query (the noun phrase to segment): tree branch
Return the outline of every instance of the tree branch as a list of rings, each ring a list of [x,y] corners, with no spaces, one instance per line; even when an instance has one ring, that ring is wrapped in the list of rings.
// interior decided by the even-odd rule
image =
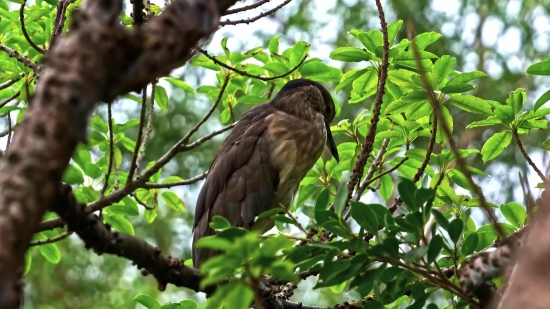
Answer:
[[[348,195],[347,200],[349,201],[356,186],[362,177],[367,160],[372,150],[381,109],[382,100],[385,90],[385,86],[388,73],[388,59],[389,47],[387,25],[384,12],[380,2],[380,0],[376,0],[376,5],[378,9],[379,17],[382,30],[383,40],[383,51],[382,62],[380,66],[378,84],[373,113],[370,124],[369,130],[366,136],[365,142],[363,144],[362,149],[354,169],[350,180],[348,184]]]
[[[543,182],[547,182],[548,180],[547,178],[532,160],[525,150],[521,141],[519,137],[519,135],[516,128],[512,128],[512,131],[514,139],[521,153],[528,163],[539,176]]]
[[[38,72],[40,68],[38,65],[28,58],[22,55],[13,49],[6,46],[2,44],[0,44],[0,50],[4,51],[5,52],[11,57],[13,57],[26,66],[30,68],[36,73]]]
[[[207,0],[199,1],[177,0],[138,31],[129,31],[120,22],[119,17],[122,10],[122,0],[94,1],[86,0],[73,15],[71,31],[50,48],[29,107],[8,151],[0,161],[0,232],[0,293],[0,308],[11,309],[19,308],[21,299],[21,272],[30,240],[47,208],[54,203],[61,178],[78,142],[85,140],[89,116],[99,101],[109,102],[117,96],[132,90],[138,89],[186,62],[191,55],[192,48],[202,40],[208,38],[218,27],[220,14],[227,10],[237,0]],[[6,46],[0,45],[1,49],[38,72],[37,65]],[[138,186],[137,181],[134,186],[118,191],[123,197]],[[144,183],[152,174],[149,170],[143,178]],[[104,203],[117,197],[112,195],[103,199]],[[157,163],[157,169],[166,162],[162,158]],[[179,144],[172,153],[178,153]]]
[[[237,8],[228,10],[224,13],[223,12],[222,16],[225,16],[242,12],[254,9],[255,8],[259,7],[266,3],[270,2],[272,0],[262,0],[250,5]]]
[[[292,1],[293,0],[285,0],[284,2],[272,9],[262,13],[252,18],[243,19],[234,21],[228,20],[221,22],[220,21],[220,26],[232,25],[243,24],[248,24],[256,21],[262,18],[270,15],[274,13]]]
[[[21,29],[24,36],[27,41],[31,46],[32,47],[41,54],[45,53],[44,49],[41,48],[34,43],[28,34],[25,26],[24,19],[24,11],[26,3],[27,0],[23,0],[23,2],[21,5],[19,18],[20,16]]]

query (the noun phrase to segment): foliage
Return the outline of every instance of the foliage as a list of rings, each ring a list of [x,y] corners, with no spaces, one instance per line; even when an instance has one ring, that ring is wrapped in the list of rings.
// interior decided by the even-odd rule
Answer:
[[[375,104],[370,104],[376,94],[384,50],[381,30],[350,30],[348,34],[356,40],[351,46],[339,46],[330,53],[330,59],[355,66],[344,71],[317,58],[309,58],[310,43],[301,40],[282,51],[279,36],[271,37],[267,44],[242,52],[229,50],[227,37],[220,42],[224,54],[214,56],[204,53],[194,57],[188,66],[215,72],[216,84],[194,87],[176,75],[164,77],[143,92],[126,94],[120,101],[135,104],[143,113],[165,116],[174,107],[169,94],[182,93],[191,98],[207,98],[219,113],[219,124],[230,125],[239,119],[239,112],[268,101],[287,81],[302,77],[329,84],[337,83],[334,93],[350,93],[341,104],[334,94],[338,116],[350,108],[358,108],[358,113],[333,125],[331,129],[338,142],[339,162],[321,157],[301,183],[297,198],[284,215],[279,208],[260,215],[274,217],[277,231],[270,235],[259,235],[231,225],[221,217],[214,218],[212,226],[219,234],[200,241],[198,246],[222,250],[222,254],[205,263],[200,270],[207,275],[201,285],[222,284],[206,303],[206,308],[248,308],[255,298],[259,283],[267,276],[279,282],[299,282],[307,277],[318,275],[314,289],[328,288],[333,292],[356,291],[354,301],[364,304],[364,308],[460,308],[477,305],[477,301],[458,284],[457,269],[474,255],[484,251],[499,238],[517,232],[528,223],[528,213],[522,205],[513,202],[497,205],[479,196],[474,182],[490,175],[470,165],[464,171],[457,162],[479,157],[486,163],[496,159],[515,142],[528,164],[545,180],[543,173],[532,163],[520,139],[538,130],[547,130],[549,109],[542,106],[550,99],[550,90],[536,98],[534,106],[527,106],[527,91],[521,88],[511,91],[504,102],[483,99],[471,93],[488,75],[480,71],[460,72],[455,69],[457,58],[426,51],[443,36],[433,31],[417,34],[412,41],[405,38],[398,40],[403,20],[388,24],[388,74],[372,152],[364,169],[368,178],[360,180],[372,189],[359,193],[360,199],[348,202],[347,180],[354,169],[373,117]],[[162,156],[148,160],[150,131],[153,119],[133,115],[123,122],[98,112],[91,117],[87,142],[79,145],[62,179],[73,187],[75,198],[90,206],[122,188],[136,176],[149,175],[144,185],[120,199],[101,208],[101,219],[116,231],[148,238],[141,227],[158,224],[160,211],[178,216],[189,209],[172,187],[191,184],[201,179],[184,179],[156,164]],[[9,118],[9,134],[25,114],[37,72],[16,58],[0,52],[0,81],[14,83],[2,88],[0,114]],[[44,55],[33,49],[23,34],[17,12],[0,0],[1,44],[8,46],[30,60],[39,63]],[[70,253],[55,242],[65,237],[66,232],[58,229],[40,231],[33,236],[37,245],[26,255],[25,275],[32,271],[37,260],[58,264]],[[493,126],[494,130],[480,148],[453,149],[443,126],[453,132],[458,123],[454,117],[458,109],[476,118],[466,129]],[[48,0],[26,8],[25,24],[34,43],[48,47],[56,12]],[[198,308],[197,302],[189,299],[162,304],[154,297],[136,289],[134,301],[148,308]],[[471,216],[472,209],[486,205],[505,218],[500,224],[503,235],[491,223],[477,226]],[[179,152],[192,151],[224,130],[191,141],[188,135]],[[526,74],[550,76],[550,60],[544,60],[530,65]],[[437,122],[430,98],[436,97],[443,121]],[[305,227],[292,213],[303,214],[308,219]],[[436,141],[427,149],[418,145],[429,140]],[[131,26],[131,19],[124,14],[124,25]],[[55,213],[48,213],[43,220],[55,219]],[[539,148],[550,149],[550,139]],[[421,71],[430,86],[425,85]],[[80,3],[69,5],[70,10]],[[413,44],[419,49],[415,55]]]

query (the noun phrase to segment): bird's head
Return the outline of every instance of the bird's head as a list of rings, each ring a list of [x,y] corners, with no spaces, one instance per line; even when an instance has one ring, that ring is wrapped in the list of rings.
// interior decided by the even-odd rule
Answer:
[[[330,125],[336,114],[334,101],[328,91],[320,83],[307,79],[294,79],[285,84],[271,102],[272,105],[281,110],[307,120],[314,120],[315,114],[319,113],[323,115],[326,127],[327,135],[327,145],[331,153],[337,162],[339,162],[339,157],[336,145],[330,129]]]

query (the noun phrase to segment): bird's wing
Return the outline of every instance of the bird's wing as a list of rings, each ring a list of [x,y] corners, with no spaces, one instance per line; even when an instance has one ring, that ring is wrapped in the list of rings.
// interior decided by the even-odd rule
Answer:
[[[256,215],[271,208],[278,185],[278,171],[270,164],[270,146],[266,134],[268,123],[267,116],[272,113],[271,107],[266,104],[257,107],[245,114],[225,141],[216,155],[204,184],[199,194],[196,207],[195,216],[193,245],[199,238],[214,234],[210,228],[209,223],[214,215],[223,216],[234,226],[250,228]],[[198,265],[215,253],[193,248],[193,261]]]

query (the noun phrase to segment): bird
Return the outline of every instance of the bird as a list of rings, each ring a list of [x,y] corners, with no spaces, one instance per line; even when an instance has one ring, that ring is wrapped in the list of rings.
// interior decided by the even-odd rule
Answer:
[[[291,205],[300,183],[322,154],[326,146],[335,160],[339,162],[337,147],[330,129],[330,124],[335,116],[335,104],[329,92],[319,83],[309,79],[301,78],[288,81],[272,100],[255,106],[243,115],[215,155],[197,199],[193,229],[192,258],[194,267],[198,269],[202,263],[218,254],[215,250],[195,247],[196,242],[203,237],[214,235],[214,231],[209,225],[214,215],[221,216],[228,220],[231,226],[264,233],[270,230],[275,224],[271,218],[262,218],[255,221],[255,217],[264,212],[282,205],[287,207]]]

